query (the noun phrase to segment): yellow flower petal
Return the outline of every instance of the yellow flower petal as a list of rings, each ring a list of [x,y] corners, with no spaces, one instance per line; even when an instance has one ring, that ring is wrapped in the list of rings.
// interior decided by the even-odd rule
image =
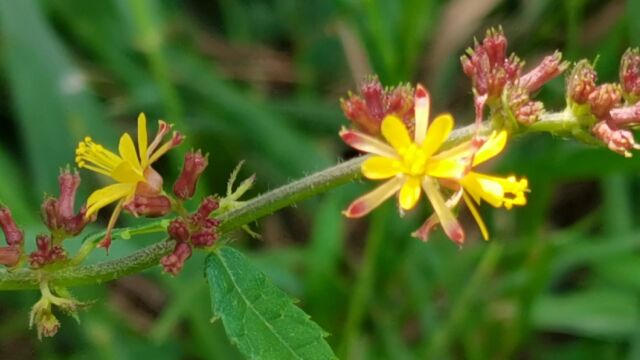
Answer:
[[[121,136],[119,143],[119,149],[120,157],[124,160],[128,162],[132,165],[137,168],[142,169],[137,155],[135,146],[131,137],[127,132]]]
[[[506,144],[507,140],[507,132],[503,130],[497,134],[494,132],[486,142],[479,149],[474,156],[473,166],[478,165],[494,157],[500,153],[504,148]]]
[[[410,210],[415,207],[416,203],[419,201],[421,193],[421,182],[419,178],[415,177],[408,177],[400,190],[399,195],[399,204],[402,210]]]
[[[126,197],[135,191],[135,184],[128,184],[116,183],[97,190],[92,193],[87,200],[87,209],[86,218],[90,217],[102,208],[115,201]]]
[[[148,138],[146,121],[146,117],[144,113],[140,113],[138,117],[137,138],[138,136],[138,153],[140,157],[141,165],[144,169],[148,164],[148,156],[147,152],[148,146]]]
[[[428,162],[426,170],[426,175],[439,178],[446,179],[459,179],[463,177],[468,169],[468,164],[463,161],[448,159],[443,159],[441,160],[433,160]]]
[[[363,162],[361,166],[361,170],[363,174],[366,178],[375,180],[380,179],[386,179],[396,175],[400,173],[400,164],[398,160],[380,156],[372,156],[367,159]]]
[[[423,150],[428,158],[437,151],[448,137],[452,130],[454,125],[453,117],[449,114],[442,114],[435,118],[430,126],[429,126],[425,142],[422,144]]]
[[[396,116],[388,115],[384,119],[381,125],[381,133],[390,145],[398,151],[402,150],[412,144],[408,131],[404,123]]]
[[[398,156],[396,152],[392,147],[381,141],[375,138],[354,130],[350,130],[343,128],[339,133],[340,137],[350,146],[363,152],[369,153],[392,158]]]
[[[513,176],[504,178],[486,175],[473,172],[469,172],[460,182],[462,185],[479,204],[480,198],[495,207],[504,207],[509,209],[514,205],[522,206],[526,204],[526,199],[525,192],[528,192],[528,182],[526,178],[522,178],[518,180]]]
[[[119,164],[118,164],[112,172],[111,177],[115,180],[121,183],[132,183],[134,184],[141,181],[145,181],[145,179],[142,172],[134,167],[129,161],[123,161]]]
[[[462,244],[464,241],[464,232],[461,226],[445,202],[438,188],[436,180],[424,176],[422,184],[424,190],[430,202],[442,225],[443,229],[449,238],[458,244]]]
[[[466,192],[464,192],[463,195],[466,204],[477,223],[482,235],[484,240],[488,240],[489,236],[487,228],[481,216],[472,199],[468,196]]]
[[[403,177],[398,176],[391,179],[379,186],[375,189],[352,202],[349,206],[343,213],[346,216],[350,218],[356,218],[361,217],[367,214],[395,193],[400,189],[404,181]]]

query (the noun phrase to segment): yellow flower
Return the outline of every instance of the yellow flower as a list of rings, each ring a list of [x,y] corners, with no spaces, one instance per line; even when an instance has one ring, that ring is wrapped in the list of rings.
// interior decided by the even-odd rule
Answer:
[[[372,154],[360,167],[365,178],[376,180],[386,180],[382,185],[354,201],[344,212],[347,217],[362,217],[394,194],[398,195],[399,208],[404,211],[414,208],[424,191],[435,212],[414,235],[425,240],[430,229],[440,221],[447,236],[457,243],[464,242],[464,232],[451,210],[463,197],[479,226],[484,238],[488,240],[488,232],[475,206],[483,200],[495,207],[504,207],[509,209],[514,205],[526,205],[527,180],[513,177],[502,178],[485,175],[472,171],[474,167],[499,154],[504,148],[507,138],[507,132],[494,133],[487,139],[475,138],[448,150],[440,151],[441,146],[449,136],[454,126],[453,117],[449,114],[438,115],[429,126],[429,115],[430,101],[428,92],[420,84],[415,91],[415,132],[412,140],[403,121],[394,116],[386,116],[381,125],[381,132],[387,143],[357,131],[344,129],[339,133],[345,142],[356,149]],[[442,193],[445,187],[451,195],[446,201]]]
[[[109,222],[106,235],[100,246],[108,248],[110,244],[110,233],[123,207],[137,195],[146,196],[154,196],[162,193],[162,177],[150,166],[169,150],[180,144],[184,137],[175,131],[170,140],[161,145],[162,140],[172,127],[163,121],[159,121],[159,128],[155,138],[150,145],[148,141],[145,115],[141,113],[138,117],[138,145],[137,152],[131,136],[127,132],[121,136],[117,154],[96,143],[89,136],[80,142],[76,150],[76,162],[78,166],[110,177],[115,183],[94,191],[88,198],[86,217],[90,217],[97,213],[100,209],[114,202],[118,202]]]

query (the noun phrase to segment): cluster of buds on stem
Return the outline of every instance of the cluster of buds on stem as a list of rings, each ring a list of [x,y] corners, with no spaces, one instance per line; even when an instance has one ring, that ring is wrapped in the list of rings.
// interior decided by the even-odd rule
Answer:
[[[530,125],[535,122],[544,111],[544,107],[542,103],[530,100],[530,95],[540,89],[543,85],[559,75],[568,67],[568,63],[563,61],[561,53],[556,51],[554,54],[546,56],[538,65],[523,75],[522,74],[524,63],[514,53],[507,57],[507,40],[502,29],[489,29],[481,43],[476,42],[473,49],[468,49],[466,54],[461,57],[463,72],[471,79],[474,96],[477,125],[483,120],[484,106],[488,105],[493,112],[502,111],[509,115],[517,123],[524,125]]]
[[[176,245],[172,253],[162,258],[161,261],[165,271],[173,275],[177,275],[183,267],[185,262],[191,255],[192,251],[192,247],[199,248],[207,248],[213,246],[215,242],[218,238],[217,229],[220,223],[217,219],[211,218],[211,213],[220,207],[218,202],[214,197],[210,196],[203,200],[196,211],[186,216],[182,216],[175,219],[169,224],[168,233],[171,239],[176,241]]]
[[[364,80],[360,85],[359,94],[355,94],[349,93],[347,99],[340,99],[341,107],[345,115],[357,128],[370,135],[378,135],[380,132],[380,125],[382,121],[387,115],[394,114],[400,118],[411,131],[413,129],[414,99],[414,91],[413,87],[407,84],[389,88],[384,88],[377,77],[373,76]]]
[[[39,340],[43,337],[52,337],[57,333],[60,327],[60,323],[53,313],[53,308],[55,307],[64,313],[77,319],[77,311],[82,308],[87,306],[88,304],[80,302],[73,298],[66,289],[62,288],[56,289],[57,294],[54,294],[47,281],[43,280],[40,284],[41,296],[40,300],[32,307],[29,324],[30,328],[36,326]]]
[[[613,151],[627,157],[632,157],[631,150],[640,148],[634,139],[633,134],[629,129],[640,124],[640,105],[638,101],[640,93],[640,53],[638,49],[628,49],[621,58],[619,83],[604,83],[597,86],[597,74],[592,64],[586,60],[582,60],[576,64],[567,80],[567,96],[568,106],[581,124],[590,128],[594,136],[605,144]]]
[[[71,172],[68,168],[61,171],[58,178],[60,194],[58,199],[52,196],[46,196],[41,207],[41,214],[44,223],[53,235],[54,239],[59,240],[79,234],[89,222],[95,220],[95,218],[88,218],[85,216],[87,210],[85,205],[81,206],[80,210],[76,214],[74,211],[76,193],[79,187],[81,180],[77,171]]]
[[[0,209],[0,226],[5,236],[5,239],[8,246],[0,247],[0,264],[9,267],[14,267],[18,265],[23,252],[24,240],[24,232],[16,224],[10,211],[7,207],[2,206]]]

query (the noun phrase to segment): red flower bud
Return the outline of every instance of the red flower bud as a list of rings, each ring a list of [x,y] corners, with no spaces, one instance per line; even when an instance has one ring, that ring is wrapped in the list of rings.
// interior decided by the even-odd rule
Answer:
[[[557,51],[552,55],[546,56],[537,66],[524,75],[519,80],[519,85],[525,89],[529,93],[536,91],[542,87],[546,83],[558,76],[569,67],[569,62],[562,62],[562,54]]]
[[[72,174],[69,170],[66,170],[61,172],[58,178],[60,190],[60,196],[58,202],[58,212],[62,219],[69,219],[75,216],[74,212],[75,196],[81,180],[79,174],[76,172]]]
[[[164,271],[174,276],[178,274],[182,269],[186,260],[191,256],[192,252],[191,247],[186,243],[182,242],[178,242],[175,247],[172,253],[162,258],[160,262],[164,269]]]
[[[53,232],[62,233],[66,236],[74,236],[80,233],[88,223],[96,218],[89,219],[85,219],[86,207],[82,206],[80,210],[76,215],[74,212],[74,206],[76,193],[81,181],[79,174],[77,172],[71,173],[69,169],[64,169],[58,177],[60,192],[60,197],[57,199],[53,197],[46,197],[41,206],[41,213],[43,221],[47,228]]]
[[[634,49],[628,49],[623,55],[621,59],[620,70],[620,83],[627,102],[634,103],[640,100],[640,51],[639,47]]]
[[[5,235],[6,241],[8,245],[13,246],[22,246],[24,238],[24,233],[16,224],[9,209],[5,207],[0,207],[0,226]]]
[[[599,119],[608,119],[610,110],[620,105],[622,98],[620,89],[618,85],[606,83],[608,84],[603,84],[595,88],[595,90],[590,93],[588,97],[588,102],[591,107],[591,112]]]
[[[514,84],[516,80],[520,77],[522,67],[522,63],[518,57],[513,54],[507,58],[506,56],[507,40],[502,30],[489,29],[486,34],[482,43],[476,43],[473,49],[468,49],[466,54],[461,57],[461,61],[464,73],[471,79],[476,96],[482,96],[486,95],[491,98],[496,98],[500,96],[504,88],[508,84]]]
[[[173,239],[179,242],[187,242],[190,237],[190,233],[189,226],[186,221],[182,218],[176,218],[169,223],[168,229],[168,233],[171,239]]]
[[[22,252],[20,248],[16,246],[8,246],[6,247],[0,247],[0,264],[9,267],[13,267],[18,264]]]
[[[183,200],[190,199],[194,195],[197,183],[201,175],[208,165],[208,155],[203,155],[199,149],[195,152],[191,151],[186,153],[182,170],[174,185],[173,190],[174,194],[179,198]]]
[[[207,219],[214,210],[218,209],[219,205],[218,201],[212,196],[207,196],[209,197],[204,198],[201,203],[197,211],[197,213],[200,217],[202,220]]]
[[[341,98],[341,107],[346,117],[356,125],[360,129],[366,133],[377,136],[380,132],[380,125],[383,119],[388,115],[393,114],[401,118],[410,131],[413,131],[413,120],[414,92],[413,88],[408,85],[401,85],[386,89],[385,90],[377,77],[371,77],[363,82],[360,87],[360,95],[349,94],[349,98],[345,100]]]
[[[629,106],[617,108],[612,109],[609,113],[611,117],[611,121],[615,123],[618,126],[624,126],[635,125],[640,124],[640,102],[633,106]]]
[[[607,145],[609,149],[626,157],[632,157],[630,150],[636,149],[640,149],[639,145],[635,143],[633,135],[630,131],[613,127],[605,121],[601,121],[593,126],[592,130],[593,134]]]
[[[567,94],[570,99],[579,104],[583,104],[587,102],[591,94],[596,88],[597,75],[591,64],[586,60],[580,60],[574,67],[571,73],[567,79]]]
[[[36,238],[36,243],[37,249],[29,255],[30,266],[36,269],[55,262],[61,261],[66,259],[67,255],[63,248],[59,245],[54,245],[49,235],[39,234]]]
[[[528,90],[519,86],[509,86],[507,95],[508,105],[513,115],[518,122],[524,125],[530,125],[537,121],[539,117],[544,111],[544,106],[541,102],[535,101],[531,101],[529,97]]]
[[[163,195],[149,196],[135,195],[132,200],[125,204],[123,208],[135,216],[158,217],[168,214],[171,210],[171,202],[169,198]]]
[[[191,237],[191,242],[195,247],[200,248],[204,248],[212,246],[218,238],[217,234],[214,229],[204,229],[200,231],[195,233]]]

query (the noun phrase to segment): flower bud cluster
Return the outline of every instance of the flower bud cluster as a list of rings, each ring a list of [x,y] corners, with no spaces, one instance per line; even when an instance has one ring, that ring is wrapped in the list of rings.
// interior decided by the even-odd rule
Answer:
[[[585,60],[581,60],[575,66],[567,80],[567,96],[570,108],[578,119],[584,124],[590,127],[592,134],[598,139],[608,146],[611,150],[627,157],[631,156],[630,150],[639,149],[640,145],[636,144],[633,135],[629,128],[640,123],[640,105],[637,101],[640,94],[640,54],[638,49],[628,49],[621,58],[619,83],[605,83],[597,85],[597,74],[592,64]]]
[[[172,253],[162,258],[160,262],[163,266],[165,271],[173,275],[177,275],[183,267],[185,262],[191,255],[192,251],[192,247],[199,248],[204,248],[211,247],[218,238],[217,229],[220,223],[219,220],[211,218],[211,213],[219,208],[219,203],[212,195],[204,199],[194,213],[184,217],[179,217],[171,221],[167,230],[170,238],[176,241],[176,245]]]
[[[36,269],[41,268],[47,265],[66,260],[67,254],[61,245],[54,244],[51,237],[45,234],[39,234],[36,238],[36,243],[37,249],[29,255],[29,263],[32,268]]]
[[[502,29],[489,29],[481,43],[476,42],[473,49],[468,49],[466,54],[461,57],[463,71],[471,80],[473,89],[477,124],[483,119],[484,105],[488,104],[493,111],[501,109],[507,110],[516,122],[523,125],[530,125],[538,120],[539,116],[544,112],[543,103],[530,100],[530,94],[540,89],[543,85],[561,74],[568,67],[568,63],[562,60],[562,54],[557,51],[553,54],[545,57],[540,63],[522,76],[523,63],[514,53],[507,57],[507,40]]]
[[[414,99],[414,89],[409,85],[400,85],[396,87],[384,88],[377,77],[370,77],[363,82],[360,87],[360,95],[350,93],[347,99],[340,99],[341,107],[346,117],[357,127],[361,130],[371,135],[378,135],[380,132],[380,125],[382,121],[387,115],[394,114],[400,118],[409,128],[411,132],[413,129]]]

